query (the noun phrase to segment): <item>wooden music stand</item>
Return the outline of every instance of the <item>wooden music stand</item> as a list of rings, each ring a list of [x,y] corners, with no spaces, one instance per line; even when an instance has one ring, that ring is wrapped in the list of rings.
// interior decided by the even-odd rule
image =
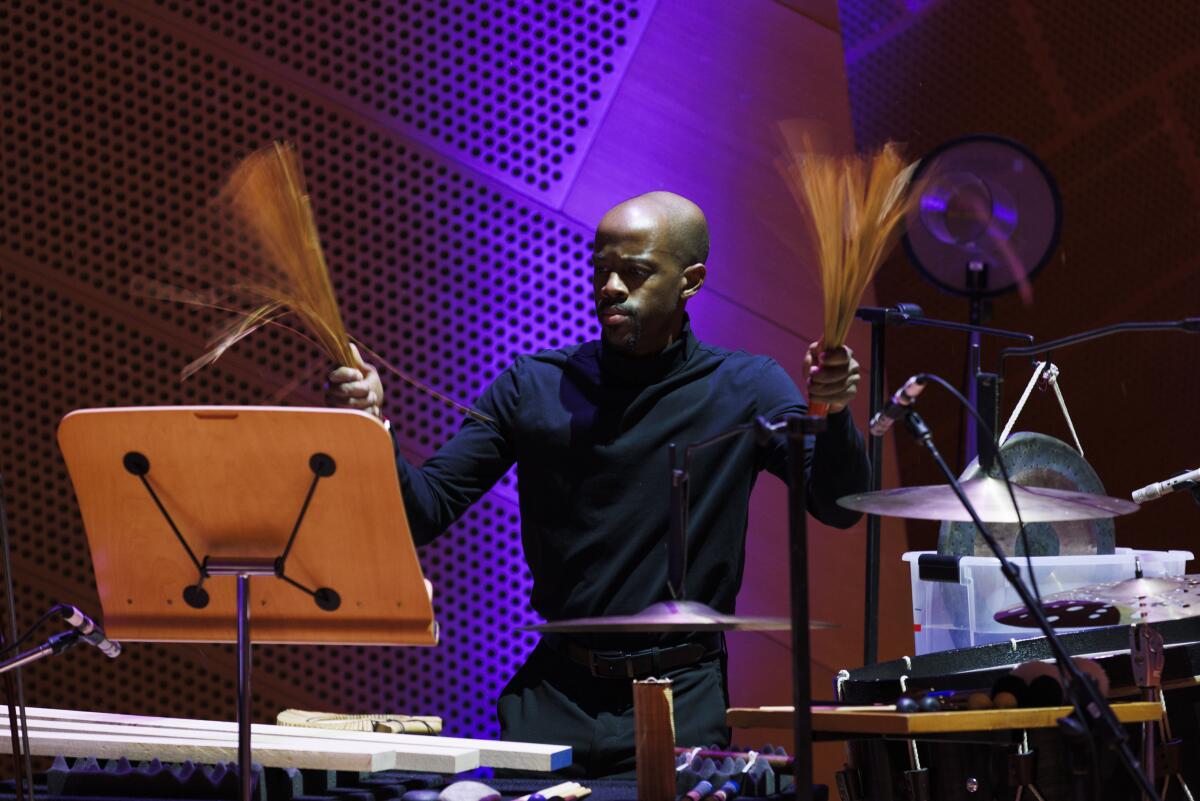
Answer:
[[[60,424],[58,437],[76,493],[90,546],[106,631],[116,640],[171,642],[238,642],[239,758],[243,800],[251,799],[250,713],[250,576],[278,577],[255,591],[254,640],[266,643],[392,645],[435,645],[439,635],[399,491],[391,439],[378,419],[361,412],[329,409],[207,406],[93,409],[71,412]],[[237,576],[236,589],[232,582],[208,582],[209,577]]]

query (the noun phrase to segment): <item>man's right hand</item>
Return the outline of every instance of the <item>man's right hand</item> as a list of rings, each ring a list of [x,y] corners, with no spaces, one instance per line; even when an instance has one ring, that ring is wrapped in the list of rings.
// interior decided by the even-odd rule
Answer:
[[[354,366],[340,366],[329,374],[325,398],[328,406],[366,411],[382,419],[384,392],[382,383],[376,368],[364,361],[355,346],[351,343],[350,347],[358,364]]]

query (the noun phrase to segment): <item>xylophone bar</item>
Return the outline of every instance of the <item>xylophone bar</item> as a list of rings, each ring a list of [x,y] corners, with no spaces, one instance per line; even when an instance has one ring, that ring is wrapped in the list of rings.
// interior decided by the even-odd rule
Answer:
[[[571,748],[564,746],[417,735],[346,731],[256,724],[252,727],[254,758],[262,764],[268,764],[258,758],[259,744],[290,743],[301,749],[317,751],[327,743],[349,749],[387,749],[396,753],[394,769],[450,773],[473,769],[479,766],[545,772],[556,770],[571,765]],[[85,724],[124,727],[132,732],[159,737],[181,736],[195,739],[203,733],[227,736],[236,739],[237,724],[230,722],[130,715],[71,710],[26,708],[31,731],[37,722],[60,722],[75,725]],[[7,713],[6,707],[0,705],[0,716]]]

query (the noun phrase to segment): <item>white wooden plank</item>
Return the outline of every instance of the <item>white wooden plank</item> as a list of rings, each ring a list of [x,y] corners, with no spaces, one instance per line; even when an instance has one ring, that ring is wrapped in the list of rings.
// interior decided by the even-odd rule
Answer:
[[[425,746],[407,746],[401,750],[388,743],[311,738],[302,740],[296,738],[271,734],[253,734],[252,749],[255,761],[259,761],[259,750],[269,749],[304,752],[328,752],[332,760],[343,754],[350,758],[352,754],[372,755],[390,753],[389,759],[376,758],[376,762],[387,767],[371,768],[326,768],[318,764],[297,766],[318,769],[381,770],[393,769],[443,773],[456,773],[480,767],[478,752],[474,749],[433,745]],[[208,729],[196,727],[175,727],[145,726],[110,720],[95,722],[77,717],[70,719],[43,718],[36,714],[46,710],[27,709],[30,729],[49,733],[72,732],[117,736],[153,742],[183,738],[194,741],[210,742],[215,746],[233,746],[236,755],[237,737],[236,724],[220,729]],[[110,716],[130,718],[135,716]]]
[[[569,746],[467,738],[439,737],[435,740],[478,750],[481,764],[486,767],[548,772],[571,766],[573,752]],[[253,732],[276,733],[291,736],[332,736],[339,740],[388,743],[406,747],[415,740],[430,739],[429,736],[392,733],[322,730],[299,727],[256,725]]]
[[[343,742],[360,742],[387,745],[396,750],[398,769],[438,772],[452,772],[433,768],[409,767],[405,765],[407,751],[419,754],[432,753],[431,749],[472,751],[477,753],[478,765],[456,768],[453,772],[472,769],[476,766],[546,772],[558,770],[571,764],[571,750],[569,746],[421,735],[347,731],[254,724],[251,731],[255,736],[264,735]],[[146,716],[28,707],[27,712],[28,719],[82,721],[145,727],[156,727],[174,730],[236,732],[237,724],[232,722]],[[0,704],[0,716],[7,713],[7,708]]]
[[[186,736],[147,738],[136,733],[122,734],[43,729],[31,726],[29,732],[30,752],[36,756],[93,757],[99,759],[127,758],[135,761],[157,759],[167,762],[191,761],[200,763],[237,762],[237,739],[225,741],[197,739]],[[341,752],[320,750],[303,743],[274,743],[263,747],[253,747],[253,761],[268,767],[285,767],[374,772],[394,768],[394,751],[388,748],[351,750]],[[0,754],[11,753],[11,739],[3,736],[0,740]]]

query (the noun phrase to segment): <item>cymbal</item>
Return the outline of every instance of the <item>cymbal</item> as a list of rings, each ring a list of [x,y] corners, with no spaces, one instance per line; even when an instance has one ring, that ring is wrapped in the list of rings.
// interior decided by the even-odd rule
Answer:
[[[631,615],[569,619],[522,627],[523,630],[545,633],[642,633],[710,631],[782,631],[791,629],[790,621],[786,618],[733,616],[720,614],[707,605],[692,601],[665,601],[653,604],[642,611]],[[836,629],[836,624],[810,620],[809,629]]]
[[[1057,628],[1083,628],[1147,622],[1154,623],[1200,616],[1200,575],[1184,576],[1141,578],[1091,585],[1044,596],[1043,604],[1048,620]],[[1018,606],[995,613],[994,619],[1002,624],[1024,628],[1035,628],[1036,624],[1027,607]]]
[[[971,521],[970,516],[949,485],[929,485],[892,489],[846,496],[838,500],[838,504],[848,509],[891,517],[945,521]],[[1140,506],[1124,499],[1073,491],[1015,485],[1013,489],[1022,518],[1026,523],[1053,522],[1107,518],[1123,515],[1137,510]],[[963,490],[976,509],[982,521],[993,523],[1017,523],[1016,513],[1003,480],[985,476],[961,482]]]

